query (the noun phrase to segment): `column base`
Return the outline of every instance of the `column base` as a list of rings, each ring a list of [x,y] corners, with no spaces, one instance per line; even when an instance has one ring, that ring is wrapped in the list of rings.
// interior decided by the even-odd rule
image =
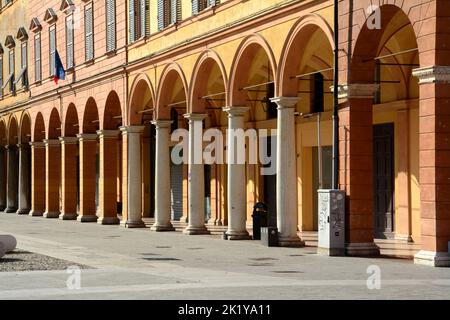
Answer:
[[[183,234],[188,235],[207,235],[211,233],[209,232],[211,231],[207,230],[206,226],[194,227],[196,226],[188,226],[184,231],[183,229]]]
[[[168,225],[161,225],[157,223],[155,223],[150,229],[151,231],[158,232],[170,232],[175,231],[175,229],[172,224],[169,223]]]
[[[31,210],[29,213],[30,216],[35,217],[41,217],[43,216],[43,212],[34,210]]]
[[[252,238],[247,231],[240,231],[242,232],[234,231],[227,231],[226,234],[228,240],[233,240],[231,241],[238,240],[251,240]]]
[[[19,215],[28,215],[30,213],[30,209],[19,209],[15,212]]]
[[[297,237],[291,238],[282,238],[280,237],[278,241],[278,246],[281,247],[291,247],[300,248],[305,246],[305,242],[301,239]]]
[[[97,222],[98,218],[96,215],[80,215],[77,217],[77,221],[83,223]]]
[[[46,218],[52,219],[59,218],[60,213],[58,212],[44,212],[43,217]]]
[[[400,235],[396,234],[394,238],[396,240],[402,242],[408,243],[412,243],[414,242],[411,236],[412,235]]]
[[[78,215],[75,213],[62,213],[59,215],[59,219],[62,220],[76,220]]]
[[[6,213],[15,213],[17,212],[17,208],[13,207],[8,207],[3,211]]]
[[[115,217],[102,217],[98,218],[97,223],[103,225],[118,225],[120,224],[120,220],[117,216]]]
[[[145,228],[145,225],[144,221],[140,220],[141,221],[122,221],[121,220],[120,225],[126,228]]]
[[[322,248],[318,247],[317,252],[317,254],[321,256],[340,257],[345,256],[345,249],[343,248]]]
[[[372,242],[373,243],[354,243],[346,244],[346,255],[349,256],[379,256],[380,254],[380,249],[376,244]]]
[[[423,265],[433,267],[450,267],[450,253],[448,252],[439,252],[425,251],[423,250],[414,256],[414,263],[418,265]]]

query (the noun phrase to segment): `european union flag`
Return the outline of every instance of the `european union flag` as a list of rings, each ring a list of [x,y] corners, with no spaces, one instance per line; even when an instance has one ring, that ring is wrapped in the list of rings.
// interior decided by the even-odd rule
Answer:
[[[65,71],[61,60],[59,54],[57,50],[56,49],[55,56],[55,71],[54,80],[55,84],[58,84],[58,81],[61,80],[65,80]]]

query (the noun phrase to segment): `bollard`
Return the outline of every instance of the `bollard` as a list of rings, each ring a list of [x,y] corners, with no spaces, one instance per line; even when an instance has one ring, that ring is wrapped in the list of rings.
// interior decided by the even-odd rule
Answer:
[[[6,253],[12,252],[16,247],[17,245],[17,240],[11,235],[0,235],[0,243],[2,243]]]
[[[2,242],[0,242],[0,258],[1,258],[5,255],[6,251],[4,246]]]

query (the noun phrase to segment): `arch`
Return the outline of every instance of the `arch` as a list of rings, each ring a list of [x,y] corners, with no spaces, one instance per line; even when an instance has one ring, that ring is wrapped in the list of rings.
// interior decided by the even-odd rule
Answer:
[[[50,114],[49,120],[48,123],[49,126],[47,130],[47,139],[58,139],[61,133],[61,125],[60,116],[58,110],[55,108],[53,108]]]
[[[20,123],[20,143],[29,143],[31,139],[31,120],[30,116],[28,112],[24,112],[22,115]]]
[[[332,54],[334,49],[333,31],[330,25],[320,16],[316,14],[308,14],[298,20],[291,29],[288,35],[282,51],[277,77],[277,81],[279,85],[278,91],[280,96],[297,96],[297,85],[295,77],[301,64],[305,57],[307,48],[307,43],[311,42],[315,37],[322,36],[321,40],[326,39]],[[327,69],[328,65],[324,62],[320,69]],[[332,70],[328,72],[332,75]],[[319,66],[320,62],[317,63]]]
[[[87,101],[85,107],[82,124],[82,128],[80,128],[80,133],[89,134],[95,134],[96,132],[99,128],[99,115],[97,106],[96,102],[94,98],[90,97]]]
[[[36,142],[39,142],[45,139],[46,135],[46,131],[44,118],[41,112],[38,112],[35,117],[35,118],[32,131],[32,140]]]
[[[68,137],[75,137],[79,130],[79,121],[77,109],[73,103],[70,103],[65,113],[64,126],[63,136]]]
[[[188,96],[188,87],[185,75],[178,63],[173,62],[165,67],[160,79],[157,96],[156,113],[156,119],[170,119],[173,107],[181,108],[179,106],[187,102],[186,100]],[[177,106],[170,106],[176,102]]]
[[[261,48],[268,59],[268,66],[270,69],[272,78],[275,82],[275,76],[277,72],[277,66],[275,58],[269,44],[261,35],[254,34],[245,38],[240,45],[234,58],[232,63],[228,89],[229,87],[228,96],[229,105],[231,106],[246,105],[246,90],[240,90],[248,81],[248,72],[244,72],[241,70],[249,70],[252,60]],[[277,96],[277,92],[275,92],[275,96]]]
[[[146,73],[141,73],[133,80],[132,87],[130,93],[130,102],[127,113],[127,122],[131,125],[138,125],[142,123],[143,113],[141,112],[145,109],[153,109],[155,100],[155,94],[153,86]],[[149,111],[146,115],[152,115],[153,113]]]
[[[9,118],[8,133],[8,144],[11,145],[17,145],[19,141],[18,137],[19,133],[18,121],[15,115],[12,115],[10,119]]]
[[[122,122],[122,111],[121,107],[120,100],[116,91],[111,91],[108,96],[105,104],[103,118],[102,129],[107,130],[116,130],[121,126]]]
[[[189,112],[193,112],[204,113],[207,107],[207,100],[199,98],[208,94],[215,94],[220,93],[218,89],[217,92],[208,92],[208,84],[209,80],[215,80],[215,87],[222,85],[221,91],[225,92],[224,97],[225,97],[224,106],[228,106],[227,96],[226,92],[228,91],[228,79],[224,65],[218,54],[212,50],[207,50],[201,54],[195,63],[190,85],[188,107],[190,108]],[[215,68],[217,68],[219,72],[220,78],[216,79],[210,79]]]

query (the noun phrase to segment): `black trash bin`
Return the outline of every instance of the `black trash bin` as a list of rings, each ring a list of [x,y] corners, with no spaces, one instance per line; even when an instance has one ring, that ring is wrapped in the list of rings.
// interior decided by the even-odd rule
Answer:
[[[277,247],[278,245],[278,229],[275,227],[264,227],[262,228],[261,229],[261,243],[266,246],[271,247]]]
[[[261,228],[263,227],[267,227],[268,225],[268,209],[267,205],[261,202],[259,202],[254,206],[253,215],[252,213],[253,223],[253,239],[256,240],[261,240]]]

